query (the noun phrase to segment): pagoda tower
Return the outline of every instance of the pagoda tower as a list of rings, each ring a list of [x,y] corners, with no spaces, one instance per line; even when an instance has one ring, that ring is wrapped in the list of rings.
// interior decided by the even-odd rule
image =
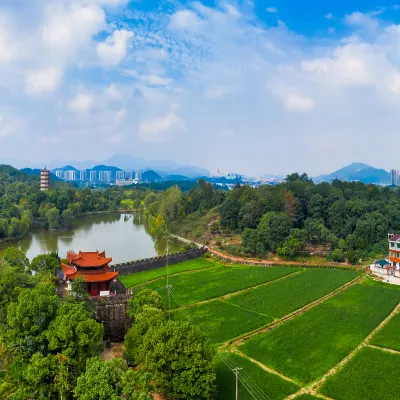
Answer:
[[[40,190],[42,191],[46,191],[49,189],[50,177],[50,171],[45,167],[42,171],[41,169],[40,178]]]

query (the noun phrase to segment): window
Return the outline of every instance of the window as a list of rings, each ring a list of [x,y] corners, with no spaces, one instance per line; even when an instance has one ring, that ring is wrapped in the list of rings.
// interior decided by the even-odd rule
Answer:
[[[394,257],[394,252],[392,250],[390,253],[391,258],[392,257]]]
[[[397,248],[400,248],[400,243],[397,243]]]
[[[394,247],[394,242],[390,242],[390,247]]]

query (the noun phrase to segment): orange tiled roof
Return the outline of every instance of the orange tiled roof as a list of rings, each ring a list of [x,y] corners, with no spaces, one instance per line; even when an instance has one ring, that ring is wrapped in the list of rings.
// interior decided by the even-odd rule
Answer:
[[[67,252],[67,257],[70,263],[76,265],[80,267],[99,267],[109,263],[112,261],[112,258],[107,258],[104,251],[100,253],[98,251],[94,252],[81,252],[81,250],[78,254],[74,253]]]
[[[100,273],[86,273],[79,271],[77,271],[75,267],[70,266],[63,264],[62,263],[62,267],[65,277],[74,280],[79,276],[84,276],[86,282],[103,282],[111,280],[118,276],[118,272],[109,272],[111,271]]]

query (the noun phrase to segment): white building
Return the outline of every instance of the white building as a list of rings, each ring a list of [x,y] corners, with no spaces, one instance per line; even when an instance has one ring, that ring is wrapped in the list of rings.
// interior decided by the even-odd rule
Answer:
[[[136,171],[135,174],[135,179],[141,181],[142,179],[142,172],[140,171]]]
[[[134,184],[134,180],[130,179],[127,179],[123,180],[116,180],[116,185],[119,186],[128,186]]]
[[[122,180],[127,178],[126,173],[125,171],[116,171],[116,180]]]
[[[87,170],[81,170],[80,173],[80,181],[84,182],[87,181]]]
[[[92,183],[97,181],[97,171],[93,170],[91,170],[90,173],[89,179]]]
[[[75,170],[66,170],[64,174],[64,180],[67,181],[76,181],[77,179],[77,171]]]
[[[99,171],[99,181],[103,183],[110,183],[111,181],[111,171]]]
[[[57,170],[55,174],[57,178],[62,179],[64,179],[64,171],[62,170]]]
[[[391,169],[390,172],[390,182],[391,186],[398,186],[399,184],[399,170],[395,169]]]

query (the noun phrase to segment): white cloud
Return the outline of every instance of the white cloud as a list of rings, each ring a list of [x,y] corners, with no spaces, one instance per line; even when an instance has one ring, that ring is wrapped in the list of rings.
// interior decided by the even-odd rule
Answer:
[[[334,19],[335,18],[333,14],[331,13],[329,13],[325,15],[325,19],[330,20]]]
[[[277,13],[277,11],[278,11],[276,7],[267,7],[266,10],[268,13]]]
[[[11,118],[7,118],[2,114],[0,114],[0,138],[13,135],[15,133],[23,126],[22,121],[15,119]]]
[[[92,95],[88,94],[84,94],[82,93],[77,95],[75,98],[70,101],[69,106],[71,110],[80,112],[84,111],[88,111],[92,108],[94,99]]]
[[[292,111],[300,111],[302,112],[309,111],[313,110],[315,106],[315,102],[314,101],[311,97],[299,95],[297,94],[290,94],[286,96],[284,100],[286,109]]]
[[[0,63],[7,63],[11,61],[13,61],[12,60],[16,54],[16,49],[12,39],[9,34],[5,29],[4,27],[0,26]],[[0,19],[0,23],[2,22]]]
[[[81,6],[76,4],[51,3],[46,9],[46,19],[42,34],[43,40],[46,45],[58,52],[63,51],[72,51],[81,45],[85,44],[101,29],[105,26],[105,12],[95,4],[85,6]]]
[[[193,11],[189,10],[181,10],[183,11],[178,11],[171,16],[170,23],[170,27],[174,30],[183,30],[194,31],[198,29],[201,25],[201,21],[199,17]]]
[[[205,90],[204,95],[205,98],[212,99],[218,99],[224,97],[228,92],[229,94],[229,90],[225,87],[217,85],[217,86],[212,87]]]
[[[120,111],[119,109],[115,115],[115,122],[119,123],[120,122],[126,117],[127,113],[127,112],[126,108],[121,108]]]
[[[102,63],[106,65],[117,65],[126,57],[127,53],[127,43],[130,38],[134,36],[133,32],[123,29],[114,31],[105,41],[97,45],[97,53]]]
[[[139,136],[143,141],[152,142],[156,142],[165,141],[170,138],[171,133],[183,130],[185,127],[184,121],[176,114],[176,108],[175,104],[165,116],[146,121],[142,121],[139,126]]]
[[[57,88],[61,81],[62,75],[62,71],[56,68],[49,68],[45,69],[33,70],[27,72],[25,85],[27,93],[32,94],[39,94],[43,92],[52,92]]]
[[[241,16],[240,12],[233,6],[229,4],[224,4],[224,7],[229,15],[230,15],[237,18]]]

